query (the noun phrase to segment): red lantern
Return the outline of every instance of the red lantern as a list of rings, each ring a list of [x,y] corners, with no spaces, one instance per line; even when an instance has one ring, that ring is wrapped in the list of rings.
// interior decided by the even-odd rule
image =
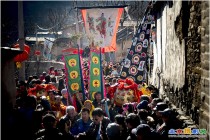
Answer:
[[[105,48],[101,48],[101,52],[102,54],[105,53]]]
[[[80,50],[80,54],[82,55],[83,51],[84,50]]]
[[[41,53],[38,49],[36,52],[35,50],[35,55],[40,56]]]

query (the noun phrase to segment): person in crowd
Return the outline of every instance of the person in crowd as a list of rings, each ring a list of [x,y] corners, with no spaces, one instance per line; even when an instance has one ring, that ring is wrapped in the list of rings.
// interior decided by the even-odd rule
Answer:
[[[40,103],[43,108],[44,113],[45,112],[50,111],[52,111],[52,109],[49,101],[46,96],[41,96],[40,99]]]
[[[169,139],[168,134],[169,130],[172,129],[178,129],[182,128],[181,122],[176,118],[178,114],[174,111],[169,108],[164,109],[163,111],[159,111],[159,112],[161,116],[162,121],[163,119],[163,124],[160,126],[159,127],[157,130],[157,132],[161,135],[161,139],[164,140],[165,140]]]
[[[148,106],[149,106],[151,110],[156,107],[157,103],[162,102],[162,99],[158,98],[156,98],[152,99],[152,100]]]
[[[60,91],[61,93],[62,89],[63,89],[67,88],[65,86],[65,82],[63,78],[60,78],[58,81],[58,91]]]
[[[50,75],[46,75],[45,77],[44,84],[49,84],[51,82],[51,78]]]
[[[63,105],[63,103],[61,101],[61,96],[60,95],[56,95],[55,98],[55,102],[51,107],[53,112],[54,110],[56,113],[56,119],[58,119],[58,120],[63,116],[65,115],[66,107],[67,106]]]
[[[158,95],[155,93],[151,93],[149,99],[150,97],[150,103],[154,98],[158,98]]]
[[[119,124],[115,123],[109,123],[106,129],[106,132],[108,140],[112,140],[121,139],[121,130]]]
[[[117,66],[114,65],[112,68],[111,77],[118,77],[119,73],[117,71]]]
[[[107,97],[106,99],[102,99],[101,102],[101,107],[104,112],[104,115],[107,117],[109,117],[110,121],[113,122],[115,121],[114,117],[115,117],[116,114],[117,116],[117,111],[111,106],[111,102]]]
[[[131,140],[136,139],[136,137],[132,132],[131,134],[132,129],[137,127],[140,123],[140,120],[138,115],[133,113],[132,113],[128,114],[128,115],[125,120],[126,122],[128,133],[128,135],[127,140]]]
[[[40,77],[39,79],[40,79],[42,83],[43,81],[44,80],[46,75],[48,74],[44,71]]]
[[[85,108],[89,109],[90,113],[90,118],[92,121],[92,113],[95,108],[94,107],[91,100],[86,100],[84,103],[83,109],[84,108]],[[81,113],[83,112],[80,112],[79,116],[81,116]]]
[[[61,122],[63,118],[65,120],[66,119],[71,121],[71,128],[74,127],[75,122],[79,119],[79,116],[75,109],[75,107],[70,105],[71,106],[67,106],[66,109],[66,115],[62,116],[60,120]]]
[[[120,114],[119,114],[115,116],[115,123],[116,123],[120,126],[121,136],[121,140],[126,140],[128,136],[127,127],[125,121],[125,116],[124,116]]]
[[[81,139],[87,139],[94,140],[92,139],[103,140],[101,139],[106,140],[107,138],[106,133],[106,129],[108,125],[110,122],[109,118],[105,117],[104,117],[103,113],[104,114],[102,109],[100,108],[95,108],[93,112],[92,111],[93,121],[90,125],[90,127],[87,131],[83,133],[79,133],[77,137]]]
[[[69,105],[68,100],[68,93],[66,88],[61,90],[62,99],[61,100],[64,105],[67,106]]]
[[[143,109],[148,110],[149,109],[148,105],[148,101],[146,100],[144,100],[140,102],[137,106],[137,111]]]
[[[161,118],[161,113],[160,115],[159,111],[162,111],[166,109],[167,107],[168,109],[168,105],[167,104],[163,102],[159,102],[159,104],[158,102],[155,108],[153,108],[153,111],[155,111],[156,118],[155,116],[156,120],[155,121],[156,128],[155,129],[156,131],[159,127],[159,126],[163,124],[163,122]]]
[[[49,90],[48,93],[48,97],[47,98],[49,102],[51,107],[55,104],[55,98],[56,94],[57,94],[55,90]]]
[[[76,111],[79,113],[81,110],[84,104],[85,98],[83,95],[82,91],[78,91],[80,92],[77,92],[74,94],[76,103]]]
[[[136,140],[155,140],[155,139],[159,140],[160,138],[160,137],[156,132],[152,131],[149,125],[145,124],[141,124],[139,125],[135,128],[132,130],[132,134],[133,134],[136,136]]]
[[[90,118],[90,111],[89,109],[84,107],[83,109],[82,107],[81,114],[81,119],[78,119],[75,124],[71,129],[72,130],[70,130],[73,135],[79,135],[77,134],[85,132],[89,129],[91,122],[92,124],[92,120]]]
[[[66,118],[62,118],[58,121],[57,126],[57,128],[60,130],[61,134],[62,132],[66,140],[70,140],[73,139],[71,140],[75,139],[73,134],[70,132],[71,125],[71,121],[67,116]]]
[[[122,114],[126,116],[131,113],[134,113],[135,112],[135,108],[134,103],[126,103],[122,105],[123,113]]]
[[[33,79],[37,79],[35,80],[39,79],[37,75],[33,75]]]
[[[102,97],[101,96],[101,92],[96,92],[94,95],[94,97],[93,104],[95,108],[100,107],[101,107],[101,103]]]
[[[42,120],[44,129],[40,129],[35,135],[34,140],[51,140],[55,139],[60,140],[65,140],[70,139],[68,140],[73,140],[72,136],[71,138],[70,135],[71,134],[66,133],[66,135],[69,135],[69,137],[65,136],[64,134],[60,132],[58,128],[56,128],[56,118],[53,114],[49,113],[45,115],[44,115]]]
[[[55,75],[55,73],[54,66],[50,66],[48,74],[51,75]]]
[[[26,85],[27,83],[27,88],[31,87],[30,86],[30,82],[33,80],[33,76],[31,74],[28,78],[27,82]]]
[[[142,95],[140,98],[140,102],[144,100],[145,100],[149,103],[150,103],[150,99],[148,95]]]

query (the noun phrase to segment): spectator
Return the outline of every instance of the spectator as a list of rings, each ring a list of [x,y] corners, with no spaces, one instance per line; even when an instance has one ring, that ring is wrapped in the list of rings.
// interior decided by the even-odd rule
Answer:
[[[131,133],[132,129],[137,127],[140,123],[140,119],[139,119],[138,115],[134,114],[135,113],[130,113],[129,115],[128,113],[128,117],[127,115],[125,122],[126,120],[126,123],[128,131],[128,135],[127,140],[137,139],[136,138],[136,136],[135,135]]]
[[[44,115],[42,120],[44,129],[40,129],[35,135],[35,140],[54,140],[52,139],[64,140],[64,137],[62,133],[56,128],[56,119],[54,115],[50,114],[46,114],[45,117]]]
[[[121,139],[121,133],[120,126],[116,123],[109,123],[106,129],[106,132],[108,140],[112,140]]]
[[[81,119],[78,119],[75,124],[71,129],[72,130],[70,130],[73,135],[79,135],[77,134],[82,133],[88,130],[92,121],[90,118],[90,112],[88,108],[83,108],[81,111]]]
[[[94,97],[93,104],[95,108],[100,107],[101,107],[101,103],[102,97],[101,96],[101,92],[96,92],[94,95]]]
[[[107,138],[106,133],[106,129],[108,125],[110,122],[110,120],[106,117],[104,117],[103,112],[104,111],[100,108],[95,108],[93,112],[92,111],[93,121],[90,125],[90,128],[85,132],[84,133],[80,133],[78,136],[78,138],[83,138],[92,140],[95,139],[101,139],[105,140]]]

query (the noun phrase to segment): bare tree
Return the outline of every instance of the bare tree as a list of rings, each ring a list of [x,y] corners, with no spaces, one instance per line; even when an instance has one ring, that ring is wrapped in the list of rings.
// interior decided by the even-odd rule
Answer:
[[[63,28],[65,27],[67,19],[69,18],[70,12],[65,8],[63,9],[49,9],[48,14],[49,24],[51,28],[52,26],[51,33],[52,31],[55,36],[55,38],[58,38],[58,31]]]

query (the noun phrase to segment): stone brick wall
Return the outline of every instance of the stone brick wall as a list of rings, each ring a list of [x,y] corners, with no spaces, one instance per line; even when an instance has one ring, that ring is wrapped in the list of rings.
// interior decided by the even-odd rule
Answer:
[[[156,22],[157,30],[157,35],[158,33],[160,38],[159,40],[160,48],[157,55],[161,55],[161,64],[154,65],[154,68],[159,68],[159,71],[153,69],[154,73],[150,78],[149,82],[156,85],[160,87],[160,93],[162,98],[169,100],[169,104],[180,113],[180,120],[184,121],[183,125],[184,127],[199,128],[207,129],[208,135],[209,133],[209,79],[210,81],[209,74],[209,1],[182,1],[181,3],[173,0],[173,4],[171,8],[168,8],[167,4],[160,4],[156,8],[160,15]],[[172,60],[183,58],[180,57],[182,52],[180,48],[184,48],[184,63],[182,67],[177,61],[175,62]],[[171,26],[166,26],[167,38],[165,43],[163,33],[164,29],[162,25],[165,24],[163,18],[167,18],[167,25]],[[175,65],[173,71],[176,71],[175,75],[170,74],[172,74],[168,68],[173,66],[170,65]],[[177,76],[180,76],[178,79],[183,79],[180,81],[176,81]],[[184,79],[183,78],[179,72],[183,73]],[[174,54],[170,55],[169,55],[172,50]],[[176,59],[173,55],[178,55]],[[176,82],[181,82],[177,84],[173,84]],[[167,76],[165,75],[171,75],[171,76]],[[158,49],[158,43],[157,46]]]
[[[199,31],[201,34],[201,44],[200,48],[201,52],[201,103],[200,114],[199,127],[202,128],[207,129],[208,133],[209,131],[210,125],[209,121],[210,117],[209,112],[209,105],[210,107],[209,100],[209,79],[210,81],[209,74],[209,6],[210,2],[208,1],[203,1],[201,4],[201,28],[200,26]],[[208,138],[209,140],[209,136],[208,134]]]

